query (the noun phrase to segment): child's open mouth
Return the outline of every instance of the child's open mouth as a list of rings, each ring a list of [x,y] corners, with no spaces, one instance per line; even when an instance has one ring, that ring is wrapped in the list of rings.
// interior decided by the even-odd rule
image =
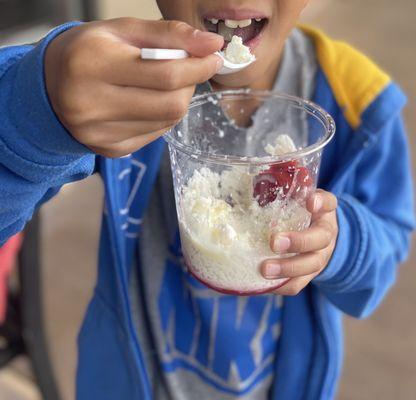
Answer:
[[[238,20],[230,19],[223,19],[208,17],[210,18],[204,17],[204,23],[205,27],[208,31],[220,34],[224,39],[224,49],[231,40],[233,35],[241,37],[245,45],[252,48],[258,41],[260,35],[267,23],[267,18],[250,18]]]

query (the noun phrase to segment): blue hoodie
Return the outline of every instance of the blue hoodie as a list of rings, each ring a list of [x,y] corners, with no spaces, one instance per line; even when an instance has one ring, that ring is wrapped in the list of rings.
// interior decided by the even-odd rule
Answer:
[[[277,379],[272,389],[271,399],[334,399],[342,360],[342,313],[361,318],[371,314],[394,282],[397,267],[408,255],[410,234],[414,226],[413,207],[413,192],[407,143],[401,113],[406,100],[399,88],[367,58],[346,44],[331,40],[316,30],[303,28],[314,40],[319,66],[314,100],[333,116],[337,125],[336,137],[324,152],[318,186],[334,193],[340,202],[337,212],[339,233],[334,253],[326,269],[299,295],[285,299],[282,320],[282,330],[276,365]],[[166,143],[160,138],[127,158],[109,159],[97,156],[72,138],[54,114],[45,89],[43,60],[46,47],[51,40],[74,24],[66,24],[54,30],[38,46],[17,46],[0,50],[0,245],[24,227],[36,208],[56,194],[63,184],[84,178],[98,169],[104,182],[105,200],[100,243],[98,280],[79,337],[79,362],[77,374],[77,400],[152,399],[151,387],[133,322],[128,288],[130,272],[140,225],[130,222],[139,221],[146,208]],[[118,175],[133,165],[141,169],[139,186],[134,178],[119,180]],[[127,233],[120,228],[128,223]]]

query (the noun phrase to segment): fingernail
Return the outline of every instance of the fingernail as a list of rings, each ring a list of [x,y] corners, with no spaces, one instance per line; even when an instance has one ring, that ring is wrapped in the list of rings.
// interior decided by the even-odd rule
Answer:
[[[200,40],[217,40],[219,35],[215,33],[211,32],[202,31],[198,30],[195,30],[193,33],[194,36]]]
[[[278,252],[282,252],[288,250],[291,244],[291,242],[289,238],[285,236],[277,236],[274,240],[273,247],[273,251]]]
[[[321,196],[319,195],[315,195],[313,206],[313,210],[314,212],[318,212],[321,208],[323,203],[323,200]]]
[[[266,279],[275,279],[280,276],[281,272],[281,268],[280,264],[267,264],[265,268],[264,274]]]

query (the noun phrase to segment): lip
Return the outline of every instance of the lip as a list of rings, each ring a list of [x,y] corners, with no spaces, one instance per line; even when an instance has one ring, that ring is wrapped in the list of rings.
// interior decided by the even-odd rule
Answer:
[[[217,10],[214,10],[202,15],[202,19],[212,19],[212,18],[225,20],[226,19],[242,20],[245,19],[262,18],[260,19],[270,18],[265,14],[257,10],[251,9],[221,9]]]
[[[206,30],[204,20],[209,19],[223,19],[221,20],[230,19],[238,20],[249,19],[253,19],[258,18],[267,20],[264,25],[262,29],[257,36],[250,40],[244,43],[247,46],[252,50],[259,45],[265,29],[268,24],[269,17],[263,12],[257,10],[251,9],[219,9],[202,14],[202,25],[204,30]]]
[[[259,32],[257,36],[243,44],[251,49],[252,50],[256,47],[257,47],[261,40],[263,35],[263,31],[267,25],[266,23],[260,32]]]

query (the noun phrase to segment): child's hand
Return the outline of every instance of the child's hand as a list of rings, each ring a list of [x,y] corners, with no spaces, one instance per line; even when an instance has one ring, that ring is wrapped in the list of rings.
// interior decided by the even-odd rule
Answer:
[[[185,23],[174,21],[147,21],[130,18],[123,18],[108,21],[88,23],[71,29],[58,36],[48,47],[45,59],[45,70],[47,91],[54,111],[73,137],[97,153],[110,157],[119,157],[133,152],[159,137],[185,115],[196,84],[210,79],[222,66],[220,58],[212,54],[223,46],[222,36],[211,33],[198,31]],[[178,48],[186,50],[195,57],[181,60],[140,60],[140,47],[169,48]]]
[[[310,228],[299,232],[293,232],[279,233],[272,235],[270,244],[273,251],[279,254],[288,253],[298,253],[298,255],[289,258],[271,259],[263,262],[262,269],[263,276],[268,279],[285,278],[291,278],[291,280],[274,293],[284,295],[296,295],[315,277],[326,267],[331,257],[334,250],[338,233],[338,227],[336,214],[337,200],[335,196],[328,192],[318,189],[314,195],[308,198],[307,203],[307,208],[312,214],[312,220]]]

